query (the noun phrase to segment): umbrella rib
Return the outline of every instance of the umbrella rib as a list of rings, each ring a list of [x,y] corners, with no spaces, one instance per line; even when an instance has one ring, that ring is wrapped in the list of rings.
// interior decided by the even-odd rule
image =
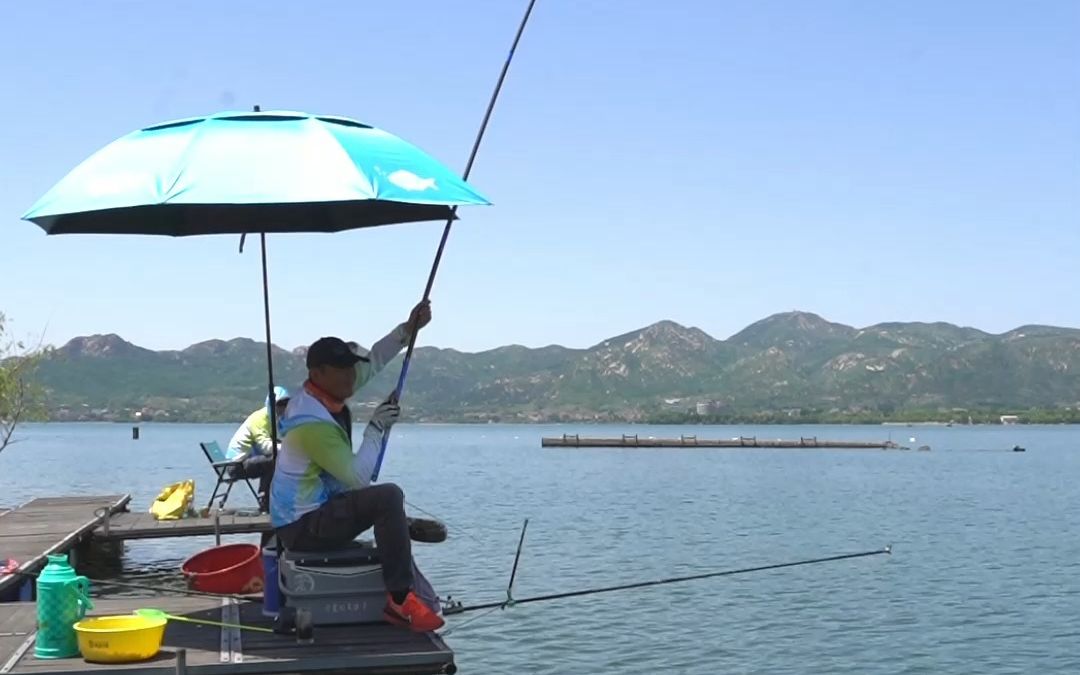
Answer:
[[[160,204],[169,204],[175,195],[174,191],[179,183],[187,165],[187,160],[192,153],[200,137],[204,134],[205,130],[209,123],[209,119],[205,119],[202,123],[192,125],[192,132],[188,134],[186,146],[180,155],[178,156],[171,180],[167,188],[164,190]]]

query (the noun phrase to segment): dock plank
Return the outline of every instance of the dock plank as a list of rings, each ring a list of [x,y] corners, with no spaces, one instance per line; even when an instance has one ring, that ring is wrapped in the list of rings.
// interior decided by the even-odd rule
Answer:
[[[48,507],[64,505],[82,506],[89,505],[97,505],[104,499],[113,499],[121,497],[126,495],[105,496],[107,497],[91,495],[77,495],[73,496],[45,497],[34,498],[18,508],[22,509],[28,507]]]
[[[28,641],[36,628],[36,609],[31,603],[22,603],[13,606],[12,612],[0,612],[0,672],[6,672],[5,668],[8,662]]]
[[[92,536],[106,540],[127,540],[212,535],[216,532],[213,517],[186,518],[177,520],[157,521],[150,513],[116,513],[110,520],[108,534],[103,526],[96,526]],[[220,517],[219,530],[222,535],[262,533],[272,529],[268,513],[255,516],[243,516],[232,514],[227,514]]]
[[[314,644],[299,645],[292,636],[243,631],[240,652],[223,663],[220,648],[221,630],[215,627],[171,621],[167,628],[161,653],[150,661],[132,664],[101,665],[88,663],[79,658],[56,660],[37,660],[30,652],[19,659],[10,672],[46,675],[74,675],[84,673],[124,672],[134,675],[164,675],[175,672],[177,650],[184,649],[187,668],[192,675],[215,675],[219,673],[275,674],[296,673],[395,673],[420,675],[445,672],[453,667],[454,654],[438,635],[414,633],[385,625],[321,626],[316,628]],[[112,598],[95,600],[95,609],[90,615],[124,614],[149,605],[176,615],[220,621],[222,609],[219,599],[182,598]],[[0,622],[33,631],[34,619],[33,606],[28,603],[0,605]],[[240,606],[241,624],[268,626],[270,621],[262,616],[259,604],[247,603]],[[0,665],[9,660],[14,650],[25,641],[25,637],[6,639],[0,643]]]
[[[23,582],[25,578],[22,573],[33,573],[42,567],[48,554],[66,552],[90,534],[99,521],[94,512],[103,508],[114,514],[127,506],[131,495],[107,495],[101,496],[56,497],[34,499],[0,516],[0,546],[5,557],[15,559],[20,565],[16,573],[0,576],[0,592]]]

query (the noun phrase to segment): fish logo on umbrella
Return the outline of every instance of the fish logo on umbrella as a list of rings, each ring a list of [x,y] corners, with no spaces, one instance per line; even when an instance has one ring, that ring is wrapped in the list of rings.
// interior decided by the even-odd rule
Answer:
[[[395,185],[405,190],[413,192],[420,192],[432,189],[438,189],[435,178],[423,178],[412,172],[404,169],[400,169],[393,172],[388,175],[388,180]]]

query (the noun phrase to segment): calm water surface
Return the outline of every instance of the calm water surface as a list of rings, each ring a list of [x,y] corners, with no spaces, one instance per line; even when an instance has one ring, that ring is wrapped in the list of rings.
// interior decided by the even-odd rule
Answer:
[[[502,599],[523,518],[531,520],[514,591],[517,597],[895,546],[891,555],[521,606],[461,625],[473,615],[450,617],[448,638],[463,673],[1080,673],[1080,427],[650,427],[402,425],[396,428],[382,479],[401,483],[410,502],[451,524],[451,539],[440,545],[417,545],[416,558],[437,589],[469,604]],[[200,503],[209,496],[213,476],[196,442],[229,439],[233,426],[143,424],[141,441],[132,441],[128,425],[50,424],[23,427],[20,442],[0,454],[0,504],[11,506],[40,495],[132,493],[132,509],[144,510],[164,484],[194,477]],[[718,437],[884,439],[931,446],[933,451],[540,449],[540,436],[566,433]],[[131,542],[124,557],[125,577],[176,577],[179,563],[212,539]],[[229,505],[250,504],[251,496],[237,493]],[[1007,451],[1016,443],[1028,448],[1024,454]]]

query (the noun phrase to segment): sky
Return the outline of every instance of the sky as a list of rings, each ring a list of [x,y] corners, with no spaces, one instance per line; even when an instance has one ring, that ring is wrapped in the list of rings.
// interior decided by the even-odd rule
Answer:
[[[667,318],[725,338],[768,314],[799,309],[857,327],[884,321],[947,321],[999,333],[1030,322],[1080,327],[1080,2],[1065,1],[738,1],[538,0],[469,179],[494,205],[461,209],[432,293],[434,319],[419,343],[475,351],[506,344],[586,346]],[[166,120],[259,106],[352,117],[400,135],[461,171],[526,2],[515,0],[281,3],[36,2],[6,4],[0,40],[0,307],[17,336],[38,336],[57,346],[79,334],[116,333],[141,346],[172,350],[209,338],[263,337],[258,247],[238,253],[236,237],[48,236],[21,217],[34,201],[88,155],[132,130]],[[273,341],[290,349],[331,333],[369,343],[400,322],[421,295],[443,224],[421,223],[333,234],[274,235],[269,240]]]

